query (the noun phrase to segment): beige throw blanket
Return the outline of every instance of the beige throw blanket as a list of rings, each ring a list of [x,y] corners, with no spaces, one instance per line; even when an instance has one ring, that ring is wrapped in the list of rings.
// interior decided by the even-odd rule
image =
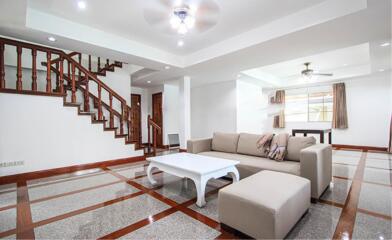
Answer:
[[[270,150],[268,156],[268,158],[273,159],[277,161],[283,161],[285,157],[287,150],[287,146],[289,135],[286,133],[282,133],[284,134],[279,134],[273,138],[273,141],[272,141]]]
[[[265,133],[267,134],[263,134],[259,140],[257,142],[257,148],[262,151],[265,155],[266,156],[267,156],[270,150],[271,142],[274,136],[274,134],[272,133]]]

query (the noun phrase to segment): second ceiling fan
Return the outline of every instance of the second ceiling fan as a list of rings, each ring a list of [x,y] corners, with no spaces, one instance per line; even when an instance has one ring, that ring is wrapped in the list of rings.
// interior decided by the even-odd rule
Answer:
[[[316,72],[312,69],[309,68],[310,64],[311,64],[310,62],[306,62],[305,64],[304,62],[305,68],[305,70],[301,71],[301,73],[304,77],[311,78],[313,76],[333,76],[333,74],[331,73],[320,73]]]

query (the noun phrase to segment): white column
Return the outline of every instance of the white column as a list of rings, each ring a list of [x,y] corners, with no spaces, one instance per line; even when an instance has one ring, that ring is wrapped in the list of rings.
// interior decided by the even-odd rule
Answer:
[[[191,95],[190,86],[190,80],[191,80],[189,76],[185,76],[180,80],[179,89],[179,101],[180,123],[180,148],[182,149],[186,149],[187,140],[189,140],[191,135],[191,120],[190,116],[191,112],[191,98],[190,93]]]

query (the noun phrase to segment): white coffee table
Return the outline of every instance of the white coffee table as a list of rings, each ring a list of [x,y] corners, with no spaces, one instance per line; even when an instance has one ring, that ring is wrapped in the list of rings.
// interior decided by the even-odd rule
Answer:
[[[239,181],[239,174],[235,165],[240,163],[238,161],[228,160],[219,158],[187,153],[179,153],[173,154],[147,158],[150,163],[147,169],[147,176],[152,185],[157,183],[152,176],[152,169],[157,168],[164,172],[180,177],[192,179],[195,184],[197,192],[197,201],[196,203],[198,207],[202,207],[206,204],[205,199],[205,190],[208,180],[212,178],[219,178],[227,175],[228,173],[233,178],[233,182]]]

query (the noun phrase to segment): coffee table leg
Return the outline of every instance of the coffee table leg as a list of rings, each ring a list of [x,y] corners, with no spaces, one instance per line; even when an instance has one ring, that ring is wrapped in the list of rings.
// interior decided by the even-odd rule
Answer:
[[[150,163],[147,169],[147,175],[148,179],[150,182],[150,183],[154,185],[158,183],[153,179],[152,174],[152,170],[154,167],[152,163]]]
[[[198,207],[202,207],[205,206],[206,203],[205,198],[205,191],[207,180],[206,180],[202,178],[197,180],[192,179],[194,180],[197,192],[197,200],[196,204]]]
[[[240,181],[239,180],[239,173],[236,167],[234,167],[228,174],[232,177],[233,181],[233,183],[236,182]]]

